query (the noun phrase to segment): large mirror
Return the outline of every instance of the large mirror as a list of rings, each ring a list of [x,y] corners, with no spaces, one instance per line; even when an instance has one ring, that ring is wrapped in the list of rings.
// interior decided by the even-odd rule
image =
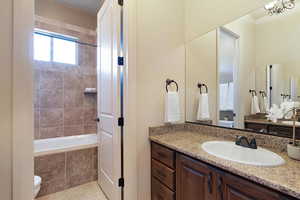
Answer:
[[[300,105],[300,31],[300,6],[296,3],[295,7],[278,14],[271,14],[264,8],[258,9],[242,17],[211,31],[188,42],[186,46],[186,118],[188,122],[202,123],[230,128],[234,128],[251,130],[265,134],[273,134],[286,137],[291,137],[292,131],[292,113],[287,112],[293,107]],[[300,126],[297,134],[300,138]],[[300,125],[298,121],[296,125]]]

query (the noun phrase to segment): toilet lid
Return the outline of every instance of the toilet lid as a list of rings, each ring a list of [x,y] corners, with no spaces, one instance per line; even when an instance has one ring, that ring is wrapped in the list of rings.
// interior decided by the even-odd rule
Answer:
[[[39,186],[41,183],[41,179],[42,181],[41,177],[37,176],[34,176],[34,186]]]

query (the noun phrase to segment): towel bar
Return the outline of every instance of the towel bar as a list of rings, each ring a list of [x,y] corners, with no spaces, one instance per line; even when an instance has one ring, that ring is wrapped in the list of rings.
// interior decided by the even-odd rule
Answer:
[[[166,82],[166,92],[168,92],[168,87],[170,84],[175,83],[176,87],[176,91],[178,92],[179,88],[177,82],[175,80],[167,79]]]

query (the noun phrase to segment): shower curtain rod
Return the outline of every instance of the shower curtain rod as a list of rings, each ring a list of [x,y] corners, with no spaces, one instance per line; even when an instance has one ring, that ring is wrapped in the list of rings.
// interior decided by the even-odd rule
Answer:
[[[81,45],[85,45],[93,47],[98,47],[97,45],[88,43],[81,42],[76,39],[74,39],[60,35],[56,34],[42,32],[36,31],[34,33],[36,34],[45,36],[53,38],[60,39],[72,42],[74,42]]]

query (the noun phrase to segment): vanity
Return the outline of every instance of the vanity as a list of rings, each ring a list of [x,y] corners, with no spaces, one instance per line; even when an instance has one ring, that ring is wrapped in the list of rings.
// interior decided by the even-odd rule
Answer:
[[[150,131],[151,151],[151,188],[152,200],[251,200],[292,200],[300,198],[300,167],[298,162],[290,159],[283,153],[278,149],[278,154],[284,158],[285,164],[273,167],[267,167],[247,165],[218,158],[207,153],[201,148],[201,144],[208,141],[225,140],[231,140],[238,134],[245,134],[249,136],[248,133],[237,132],[228,137],[225,129],[223,136],[222,130],[210,126],[192,125],[188,124],[180,130],[170,130],[170,126],[166,128],[166,132],[162,132],[160,126],[159,133],[155,133],[155,129]],[[273,140],[275,147],[278,137],[273,136],[263,136]],[[258,143],[261,143],[259,134],[254,136],[258,139]],[[212,131],[219,132],[213,135]]]
[[[152,200],[285,200],[300,199],[300,162],[292,159],[287,155],[300,155],[300,147],[294,139],[300,139],[300,122],[296,122],[297,106],[300,101],[300,72],[299,68],[300,56],[294,52],[299,52],[300,45],[299,28],[300,9],[287,15],[270,16],[263,8],[259,8],[226,24],[221,24],[206,33],[195,35],[185,43],[186,56],[184,89],[185,101],[185,119],[186,123],[161,127],[150,128],[151,156],[151,172]],[[271,166],[251,163],[251,159],[256,160],[256,152],[237,156],[238,152],[233,150],[226,159],[215,156],[205,150],[203,145],[211,141],[219,141],[220,145],[226,142],[235,142],[237,135],[256,139],[258,147],[273,152],[286,162],[281,165]],[[277,160],[276,156],[268,155],[261,157],[271,162]],[[293,132],[293,119],[295,123],[295,137],[290,145]],[[228,152],[228,148],[224,146],[220,149],[219,154]],[[244,158],[249,158],[248,163],[240,163]]]

